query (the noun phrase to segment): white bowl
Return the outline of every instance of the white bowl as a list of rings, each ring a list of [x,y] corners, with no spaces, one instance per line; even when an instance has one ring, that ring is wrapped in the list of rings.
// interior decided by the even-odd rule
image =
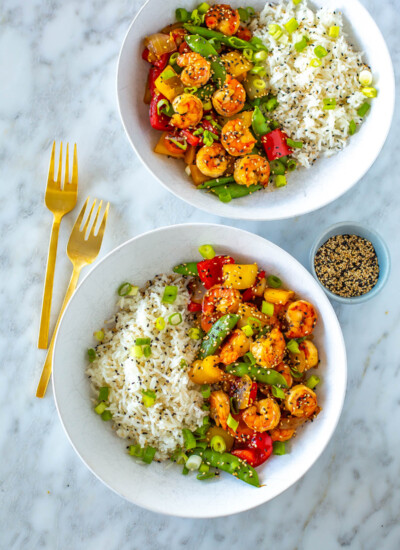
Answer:
[[[107,255],[83,280],[74,294],[62,318],[55,345],[53,372],[54,396],[61,421],[74,449],[91,471],[110,488],[133,503],[156,512],[186,517],[216,517],[240,512],[270,500],[293,484],[313,465],[331,438],[341,412],[346,386],[346,354],[341,330],[332,306],[323,291],[307,270],[285,251],[261,237],[232,227],[204,224],[186,224],[162,228],[145,234],[128,241]],[[87,348],[91,346],[93,332],[116,310],[116,290],[122,281],[130,280],[141,286],[156,274],[169,271],[178,263],[199,258],[198,245],[213,244],[217,252],[231,255],[239,260],[257,263],[271,273],[278,275],[286,284],[315,305],[319,315],[315,336],[321,358],[319,373],[322,380],[318,393],[322,411],[316,421],[300,430],[288,454],[284,456],[273,456],[258,470],[263,488],[254,488],[225,473],[217,480],[199,482],[195,476],[181,476],[181,467],[173,465],[167,469],[164,464],[139,465],[126,451],[126,442],[114,434],[109,423],[105,423],[93,411],[89,383],[85,375],[87,360]]]
[[[153,149],[159,137],[159,132],[150,128],[148,106],[142,103],[149,65],[141,57],[144,37],[157,31],[175,20],[174,15],[175,8],[179,6],[192,10],[199,2],[194,0],[184,0],[177,2],[167,2],[163,0],[148,0],[139,12],[129,28],[120,53],[117,75],[117,89],[119,109],[123,125],[130,141],[138,156],[157,179],[171,192],[193,206],[214,214],[231,218],[259,220],[272,220],[292,217],[313,211],[335,200],[352,187],[369,169],[379,154],[387,136],[393,115],[395,93],[394,74],[389,52],[380,31],[372,18],[358,0],[317,0],[313,3],[316,7],[325,6],[342,11],[345,17],[347,33],[351,42],[365,54],[365,60],[372,68],[379,94],[372,102],[372,108],[359,130],[349,141],[349,145],[341,152],[328,159],[320,159],[309,170],[301,169],[291,173],[286,188],[272,189],[223,204],[215,195],[196,190],[185,172],[183,163],[154,153]],[[261,10],[266,0],[256,0],[249,3],[257,10]],[[231,4],[236,7],[243,5],[241,0],[232,0]]]

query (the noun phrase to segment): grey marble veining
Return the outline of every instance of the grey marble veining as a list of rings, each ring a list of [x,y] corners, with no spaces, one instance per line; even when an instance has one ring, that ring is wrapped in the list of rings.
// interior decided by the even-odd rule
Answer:
[[[140,0],[63,0],[3,0],[0,7],[0,232],[1,306],[0,329],[1,360],[0,467],[0,548],[9,550],[32,549],[132,550],[147,548],[162,550],[186,548],[209,549],[273,548],[306,550],[339,548],[397,550],[400,546],[400,352],[399,255],[400,211],[399,174],[400,170],[400,117],[398,107],[387,143],[373,167],[356,187],[332,204],[303,218],[271,223],[232,222],[199,212],[166,192],[143,167],[130,148],[118,118],[115,95],[116,56],[127,27],[141,4]],[[373,301],[353,307],[335,305],[347,343],[349,366],[348,393],[339,426],[327,448],[314,467],[296,485],[271,502],[244,514],[213,520],[186,520],[156,515],[129,504],[103,486],[80,461],[67,440],[58,419],[50,389],[44,401],[33,397],[45,354],[35,348],[51,216],[43,205],[43,189],[52,139],[78,142],[79,152],[81,200],[88,194],[112,201],[112,209],[102,255],[127,238],[158,226],[188,221],[231,223],[269,238],[304,263],[316,231],[329,224],[345,219],[368,222],[384,236],[392,253],[392,275],[384,291]],[[400,38],[400,0],[363,0],[385,35],[399,79]],[[58,311],[70,272],[70,263],[62,252],[76,213],[65,218],[61,229],[52,312]]]

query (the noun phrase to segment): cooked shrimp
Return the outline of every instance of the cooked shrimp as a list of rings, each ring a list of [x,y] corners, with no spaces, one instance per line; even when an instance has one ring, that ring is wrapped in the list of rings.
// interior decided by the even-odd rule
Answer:
[[[243,331],[239,329],[235,329],[231,334],[226,341],[226,342],[222,347],[219,354],[220,361],[225,364],[229,364],[235,362],[239,358],[245,355],[249,351],[251,342],[252,342],[251,338],[247,337]]]
[[[241,119],[235,119],[229,121],[223,126],[221,134],[221,143],[229,154],[233,156],[249,155],[257,141],[248,128]]]
[[[248,407],[243,413],[242,417],[248,427],[258,432],[264,432],[268,430],[273,430],[279,423],[281,414],[279,406],[275,400],[271,398],[267,398],[257,402],[252,406]]]
[[[303,300],[297,300],[299,301],[292,302],[287,309],[286,316],[286,320],[288,324],[288,329],[286,333],[287,338],[300,338],[311,334],[317,322],[317,314],[312,304]]]
[[[282,333],[278,328],[273,328],[268,334],[255,342],[250,347],[251,351],[255,358],[258,364],[268,368],[273,368],[282,362],[286,347],[284,338]]]
[[[318,351],[314,343],[309,340],[305,340],[299,344],[300,351],[304,353],[305,360],[306,366],[306,370],[313,368],[318,366],[319,360]]]
[[[203,174],[212,178],[216,178],[223,175],[227,169],[228,165],[228,159],[225,150],[220,143],[215,142],[210,146],[203,146],[198,152],[196,158],[196,163],[197,167]]]
[[[295,432],[295,429],[285,429],[277,427],[278,428],[276,428],[270,432],[270,434],[272,441],[280,441],[282,442],[287,441],[292,438]]]
[[[234,178],[237,183],[248,187],[255,184],[260,184],[267,187],[270,173],[270,165],[266,159],[256,154],[252,154],[239,159],[235,162]]]
[[[240,23],[240,17],[238,11],[230,6],[225,4],[216,4],[210,8],[209,8],[205,16],[205,23],[208,28],[215,29],[228,36],[234,35],[238,31]]]
[[[177,58],[176,63],[181,67],[185,67],[180,76],[182,83],[186,86],[191,86],[200,87],[206,84],[210,77],[211,71],[211,63],[199,54],[194,52],[184,53]]]
[[[198,125],[203,116],[203,105],[200,99],[196,96],[184,93],[175,98],[172,103],[175,113],[171,118],[171,124],[176,127],[183,129]]]
[[[282,362],[274,369],[281,374],[282,374],[286,381],[288,388],[292,387],[293,383],[293,378],[291,374],[290,368],[289,366]]]
[[[217,113],[223,116],[231,116],[241,111],[245,103],[246,97],[246,93],[244,88],[240,82],[229,75],[227,75],[225,82],[221,88],[215,91],[212,97],[212,103]]]
[[[294,417],[310,417],[316,410],[318,405],[317,402],[317,397],[314,391],[302,384],[298,384],[290,389],[286,394],[285,403],[286,408]]]
[[[210,414],[212,418],[215,422],[217,426],[221,426],[223,429],[227,429],[227,422],[230,412],[230,403],[229,396],[221,390],[211,392],[210,399]]]
[[[216,285],[207,291],[203,298],[202,307],[202,312],[201,325],[202,329],[208,332],[209,329],[216,320],[227,313],[237,313],[241,300],[241,295],[239,291],[235,289],[223,287],[222,285]]]

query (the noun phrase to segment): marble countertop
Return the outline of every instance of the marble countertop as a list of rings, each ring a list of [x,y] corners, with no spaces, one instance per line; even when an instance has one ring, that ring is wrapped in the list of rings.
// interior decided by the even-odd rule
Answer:
[[[213,520],[186,520],[158,515],[129,504],[106,488],[86,468],[70,446],[57,417],[51,387],[44,401],[34,397],[45,353],[35,348],[51,218],[42,201],[52,139],[79,143],[81,203],[88,194],[112,201],[112,210],[101,256],[128,238],[155,227],[189,221],[233,223],[198,211],[177,199],[160,186],[136,158],[123,131],[117,111],[115,92],[116,59],[126,29],[140,6],[141,0],[30,0],[3,0],[0,10],[0,135],[1,183],[0,236],[1,303],[0,334],[1,355],[0,384],[2,392],[0,422],[0,547],[8,550],[33,549],[168,549],[217,547],[221,549],[264,548],[332,550],[338,548],[394,550],[400,548],[400,433],[399,426],[400,384],[400,310],[398,280],[400,273],[399,234],[400,195],[398,189],[400,111],[396,110],[391,132],[381,155],[361,182],[336,202],[305,217],[276,222],[234,222],[235,226],[256,232],[286,249],[304,264],[316,230],[341,220],[368,222],[383,235],[392,253],[392,275],[386,287],[374,300],[359,306],[334,306],[342,326],[348,351],[349,376],[347,397],[338,429],[317,464],[294,486],[269,503],[239,515]],[[363,0],[385,35],[399,76],[399,0]],[[62,223],[55,282],[52,323],[61,304],[71,267],[63,251],[76,214],[71,214]]]

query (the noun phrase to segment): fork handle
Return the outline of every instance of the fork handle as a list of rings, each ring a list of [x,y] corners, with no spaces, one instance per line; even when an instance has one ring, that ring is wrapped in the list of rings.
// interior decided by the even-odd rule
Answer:
[[[47,349],[48,343],[49,325],[52,300],[54,276],[56,260],[59,233],[61,217],[57,216],[54,216],[53,221],[49,246],[44,288],[39,332],[38,345],[38,349]]]
[[[83,265],[76,266],[74,265],[73,271],[71,277],[57,321],[43,367],[41,377],[37,389],[36,396],[40,398],[44,398],[52,370],[52,364],[54,344],[60,320],[65,309],[77,285],[79,275]]]

